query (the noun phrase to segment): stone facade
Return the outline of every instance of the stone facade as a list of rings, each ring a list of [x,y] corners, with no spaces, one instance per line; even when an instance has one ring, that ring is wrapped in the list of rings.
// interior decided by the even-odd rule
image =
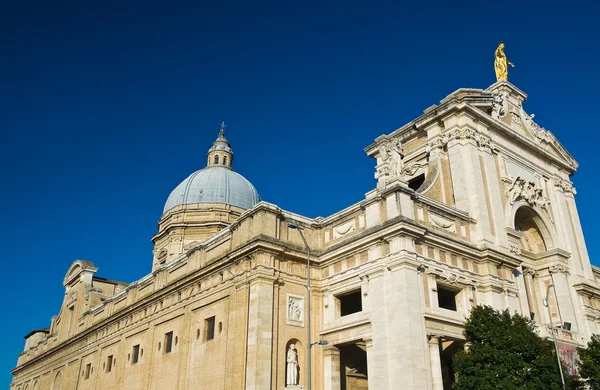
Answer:
[[[451,356],[465,346],[462,331],[465,316],[474,305],[484,304],[533,317],[542,336],[549,336],[549,324],[560,327],[561,356],[568,364],[574,348],[587,342],[592,334],[600,332],[600,270],[590,265],[570,179],[578,165],[550,132],[538,126],[522,107],[527,95],[505,80],[485,89],[459,89],[403,127],[379,138],[364,151],[375,160],[377,185],[362,201],[326,218],[309,219],[264,202],[246,210],[220,203],[181,205],[165,212],[153,239],[155,246],[152,273],[129,285],[95,277],[96,268],[89,261],[75,260],[63,282],[66,292],[59,314],[52,318],[50,328],[30,332],[13,374],[12,390],[55,389],[286,389],[286,355],[292,343],[297,347],[298,385],[287,388],[307,388],[307,344],[324,338],[330,345],[312,347],[312,377],[314,389],[449,389],[453,379]],[[290,221],[299,224],[311,250],[311,295],[307,297],[305,245],[297,230],[289,228]],[[556,287],[549,290],[550,319],[542,302],[551,283]],[[313,325],[310,341],[305,333],[309,314]]]

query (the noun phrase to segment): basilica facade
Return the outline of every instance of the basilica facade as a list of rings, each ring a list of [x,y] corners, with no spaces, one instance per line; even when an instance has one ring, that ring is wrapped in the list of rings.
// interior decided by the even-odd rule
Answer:
[[[155,235],[151,273],[129,284],[94,276],[97,269],[90,261],[76,260],[64,277],[65,297],[50,326],[29,332],[13,373],[12,390],[161,389],[220,389],[279,390],[308,388],[307,346],[320,340],[328,341],[312,347],[311,376],[313,389],[450,389],[453,381],[452,356],[465,347],[463,324],[471,308],[479,304],[512,311],[533,319],[545,338],[555,326],[563,365],[575,373],[575,349],[600,330],[600,269],[591,266],[575,202],[575,190],[570,180],[578,164],[551,133],[537,124],[524,108],[526,94],[504,79],[485,89],[459,89],[425,110],[422,115],[389,134],[380,136],[364,150],[374,160],[376,187],[359,202],[328,217],[309,219],[262,200],[253,185],[233,170],[234,153],[222,130],[208,153],[206,167],[190,175],[169,195]],[[303,236],[310,249],[311,290],[307,290],[307,249]],[[542,302],[547,296],[550,315]],[[309,317],[313,328],[307,337]]]

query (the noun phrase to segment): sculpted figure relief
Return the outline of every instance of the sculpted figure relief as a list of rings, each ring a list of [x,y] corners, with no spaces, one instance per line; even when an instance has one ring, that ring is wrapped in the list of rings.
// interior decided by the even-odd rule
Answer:
[[[504,52],[504,47],[505,47],[504,43],[500,43],[495,52],[495,58],[494,65],[497,81],[503,80],[507,80],[508,76],[508,65],[514,67],[514,64],[508,61],[506,56]]]
[[[298,356],[295,344],[291,344],[287,352],[287,356],[286,361],[287,365],[286,384],[288,386],[298,385]]]
[[[400,178],[404,167],[403,160],[403,148],[399,139],[394,139],[380,145],[379,148],[379,157],[381,162],[378,166],[375,178],[380,181],[385,181],[389,178]]]
[[[288,308],[288,318],[294,320],[300,320],[302,316],[302,310],[297,300],[296,300],[292,298],[289,299]]]

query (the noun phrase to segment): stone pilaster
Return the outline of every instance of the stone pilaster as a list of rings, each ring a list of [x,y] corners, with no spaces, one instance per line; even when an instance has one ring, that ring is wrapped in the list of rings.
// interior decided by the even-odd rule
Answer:
[[[480,155],[476,142],[466,135],[468,135],[475,131],[465,126],[465,128],[451,130],[460,134],[459,139],[454,139],[448,142],[448,154],[453,180],[453,189],[455,197],[455,204],[458,209],[468,212],[470,216],[477,220],[476,231],[474,238],[476,242],[486,241],[490,243],[494,243],[495,239],[492,234],[492,229],[487,204],[483,177],[479,155]]]
[[[393,264],[389,263],[385,268],[369,276],[369,289],[372,302],[379,302],[371,307],[371,316],[372,328],[379,330],[373,333],[373,347],[368,350],[369,385],[373,384],[373,388],[382,389],[423,389],[427,387],[427,380],[429,371],[426,347],[426,337],[423,316],[422,278],[417,274],[416,265],[397,259]],[[401,383],[396,378],[402,378]]]
[[[333,346],[325,348],[323,352],[324,356],[324,390],[341,390],[340,355],[339,349]]]
[[[250,277],[248,312],[247,348],[246,365],[246,390],[259,390],[271,388],[272,355],[273,315],[273,294],[275,277],[271,275],[261,273],[258,270],[258,273]]]

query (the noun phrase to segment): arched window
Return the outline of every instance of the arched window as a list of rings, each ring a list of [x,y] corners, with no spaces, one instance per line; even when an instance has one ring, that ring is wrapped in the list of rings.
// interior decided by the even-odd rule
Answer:
[[[214,157],[214,164],[219,164],[219,157],[220,156],[216,155]]]
[[[224,156],[223,159],[223,165],[227,165],[227,156]]]
[[[158,257],[158,261],[159,265],[162,265],[166,263],[167,257],[167,252],[166,250],[162,250],[159,254]]]

